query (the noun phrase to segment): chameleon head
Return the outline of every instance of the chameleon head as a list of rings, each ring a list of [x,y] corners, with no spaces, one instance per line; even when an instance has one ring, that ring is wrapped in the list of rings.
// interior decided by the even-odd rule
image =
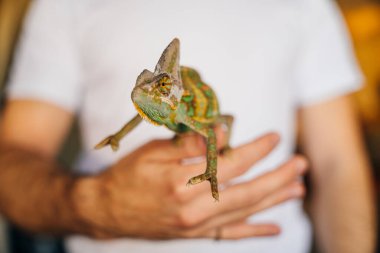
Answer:
[[[183,93],[183,89],[180,72],[179,59],[179,40],[175,38],[167,47],[162,54],[153,73],[148,70],[144,70],[137,78],[135,87],[132,92],[132,100],[141,117],[154,124],[164,124],[171,114],[176,111]]]
[[[135,106],[141,117],[154,124],[159,125],[164,124],[165,120],[174,112],[177,110],[180,101],[182,96],[183,91],[181,83],[177,80],[167,73],[161,73],[149,80],[147,80],[136,86],[135,87],[132,92],[132,100]]]

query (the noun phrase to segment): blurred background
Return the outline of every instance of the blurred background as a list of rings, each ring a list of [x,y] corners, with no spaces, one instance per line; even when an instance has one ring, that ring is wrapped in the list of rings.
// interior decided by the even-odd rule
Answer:
[[[374,170],[373,175],[376,182],[376,192],[380,193],[380,0],[341,0],[337,1],[341,8],[351,34],[359,63],[366,77],[364,89],[353,95],[355,99],[360,115],[364,134]],[[4,93],[2,92],[5,86],[10,68],[12,64],[12,58],[22,22],[29,5],[32,0],[0,0],[0,109],[4,102]],[[64,253],[61,241],[55,238],[51,238],[44,236],[35,236],[26,234],[8,224],[0,217],[0,253]],[[64,163],[69,164],[75,159],[75,155],[80,146],[76,137],[77,133],[75,126],[67,143],[62,151],[61,159]],[[378,207],[380,202],[378,197],[377,201]],[[318,252],[315,248],[313,252]]]

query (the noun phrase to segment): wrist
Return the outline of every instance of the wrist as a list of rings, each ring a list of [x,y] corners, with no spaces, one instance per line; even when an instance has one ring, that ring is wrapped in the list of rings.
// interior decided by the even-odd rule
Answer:
[[[74,179],[69,191],[69,205],[72,211],[72,215],[74,224],[73,229],[75,230],[71,232],[77,233],[84,234],[95,237],[102,237],[101,232],[102,228],[104,225],[105,216],[102,210],[102,205],[100,204],[101,194],[100,186],[99,182],[99,178],[94,176],[89,176],[87,177],[82,177]]]

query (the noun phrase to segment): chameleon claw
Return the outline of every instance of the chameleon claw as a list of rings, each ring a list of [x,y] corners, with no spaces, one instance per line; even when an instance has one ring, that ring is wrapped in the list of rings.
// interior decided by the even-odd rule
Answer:
[[[103,140],[95,146],[95,149],[100,149],[108,145],[110,145],[113,151],[117,151],[119,148],[119,140],[113,135],[111,135]]]
[[[209,180],[211,185],[211,189],[213,198],[214,198],[215,202],[218,202],[219,201],[218,184],[217,180],[216,175],[213,175]]]
[[[209,173],[203,173],[205,174],[201,174],[190,179],[189,180],[186,185],[188,186],[198,184],[202,182],[207,180],[210,182],[211,186],[212,196],[215,200],[217,202],[219,201],[218,186],[217,179],[215,173],[214,175]]]
[[[194,185],[202,182],[206,180],[208,180],[212,178],[212,175],[208,173],[203,173],[205,174],[201,174],[190,179],[189,180],[187,184],[188,185]]]
[[[215,201],[215,202],[219,202],[219,196],[218,192],[212,192],[212,195]]]

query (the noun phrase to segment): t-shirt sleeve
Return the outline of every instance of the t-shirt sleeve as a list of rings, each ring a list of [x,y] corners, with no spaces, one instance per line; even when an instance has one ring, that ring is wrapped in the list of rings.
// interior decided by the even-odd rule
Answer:
[[[349,36],[342,17],[336,5],[331,0],[307,0],[307,9],[305,13],[303,25],[304,28],[295,69],[296,91],[297,100],[299,106],[317,103],[343,95],[358,90],[361,86],[363,80],[361,72],[357,64]]]
[[[77,48],[78,45],[74,27],[73,13],[67,1],[35,0],[29,11],[24,23],[23,29],[15,57],[15,61],[10,75],[10,79],[6,90],[8,99],[29,99],[40,100],[52,103],[61,107],[69,111],[75,111],[78,107],[81,98],[79,54]]]

